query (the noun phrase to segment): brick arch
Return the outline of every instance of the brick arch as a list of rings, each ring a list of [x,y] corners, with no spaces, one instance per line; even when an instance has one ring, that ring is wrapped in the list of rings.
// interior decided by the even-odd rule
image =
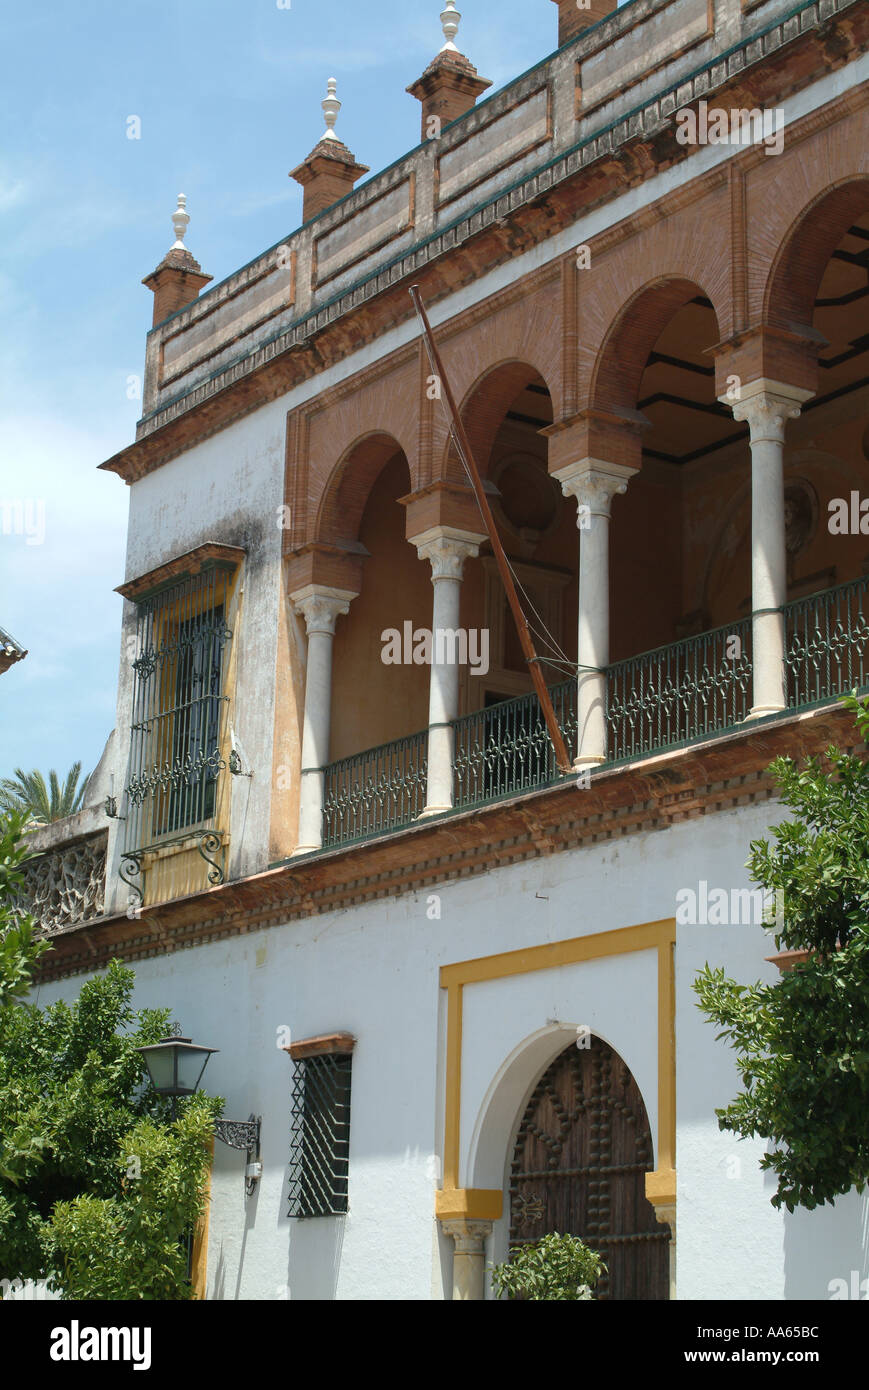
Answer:
[[[635,410],[642,378],[649,355],[661,334],[676,313],[697,296],[710,297],[695,281],[673,274],[645,283],[620,309],[604,336],[593,367],[589,389],[588,405],[592,409],[616,413]],[[717,327],[720,321],[713,305]]]
[[[375,431],[353,442],[337,462],[324,490],[316,521],[314,539],[322,543],[344,546],[357,542],[363,514],[371,489],[382,470],[397,455],[402,455],[408,474],[406,492],[411,490],[410,470],[404,450],[393,436],[381,431]]]
[[[869,210],[869,176],[845,179],[814,197],[800,212],[787,231],[771,267],[765,288],[763,310],[765,322],[786,329],[811,327],[818,290],[829,260],[851,224]]]
[[[545,386],[552,398],[552,389],[539,370],[525,361],[509,359],[488,367],[477,379],[467,392],[459,408],[481,476],[487,475],[494,441],[512,403],[522,390],[532,384]],[[440,477],[461,483],[467,482],[463,468],[451,440],[448,436],[443,445]]]

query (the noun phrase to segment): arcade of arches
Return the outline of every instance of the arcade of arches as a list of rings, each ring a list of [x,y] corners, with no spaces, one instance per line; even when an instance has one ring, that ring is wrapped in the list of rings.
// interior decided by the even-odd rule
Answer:
[[[868,474],[865,298],[869,292],[869,181],[859,179],[818,197],[743,267],[743,318],[757,304],[758,327],[737,331],[740,309],[709,261],[705,277],[630,274],[640,285],[601,324],[623,244],[600,256],[586,288],[571,260],[531,277],[440,332],[442,349],[507,553],[536,612],[535,627],[553,638],[561,655],[544,666],[550,684],[580,669],[578,766],[606,760],[597,673],[608,664],[706,631],[753,620],[755,714],[783,708],[780,605],[860,577],[869,570],[869,542],[864,534],[832,535],[827,525],[829,500],[858,493]],[[318,848],[324,765],[429,728],[429,755],[429,811],[449,808],[449,747],[433,743],[449,720],[532,689],[474,500],[449,441],[444,409],[432,396],[428,365],[416,344],[320,400],[305,421],[304,449],[287,450],[296,474],[297,525],[288,542],[289,591],[309,635],[301,821],[296,852]],[[457,627],[489,634],[488,670],[475,674],[465,665],[450,676],[421,664],[387,665],[381,660],[382,632]],[[647,268],[659,261],[655,228],[643,233]],[[577,546],[577,501],[587,517]]]

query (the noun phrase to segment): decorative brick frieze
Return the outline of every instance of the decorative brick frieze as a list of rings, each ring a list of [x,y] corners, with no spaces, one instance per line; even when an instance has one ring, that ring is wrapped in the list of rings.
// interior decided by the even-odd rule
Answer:
[[[428,303],[575,220],[579,209],[616,196],[637,175],[631,163],[611,156],[647,148],[655,169],[690,157],[690,148],[676,144],[673,123],[675,110],[715,91],[740,105],[775,105],[794,89],[806,85],[840,61],[831,48],[815,1],[803,11],[807,23],[794,33],[792,17],[769,26],[782,32],[768,54],[748,52],[759,39],[745,40],[615,122],[610,128],[588,135],[521,179],[514,188],[442,228],[291,323],[277,325],[274,333],[191,389],[165,401],[140,422],[137,442],[102,465],[131,481],[268,400],[278,396],[408,317],[412,309],[404,287],[409,276],[419,276]],[[869,7],[864,0],[832,0],[831,19],[839,47],[851,58],[865,47],[869,33]],[[316,224],[319,232],[352,215],[408,173],[416,152],[345,200]],[[489,123],[520,98],[519,83],[486,102],[451,128],[462,141],[477,122]],[[175,334],[195,309],[207,312],[212,295],[235,292],[233,279],[210,293],[201,304],[168,321]],[[789,148],[799,141],[803,122],[789,127]],[[754,150],[732,154],[731,161],[750,161]],[[522,80],[540,86],[539,68]],[[503,237],[503,219],[511,219],[510,238]],[[590,36],[577,40],[577,55]],[[847,99],[854,110],[854,92]],[[590,178],[576,180],[586,170]]]
[[[775,790],[766,768],[776,755],[819,756],[833,742],[849,750],[856,745],[852,716],[837,704],[802,714],[780,717],[718,738],[594,773],[589,789],[579,789],[572,778],[556,786],[472,810],[420,822],[406,830],[296,861],[185,898],[143,909],[138,921],[117,916],[83,927],[68,927],[53,937],[54,950],[40,964],[40,978],[48,980],[100,968],[114,956],[130,961],[270,927],[388,897],[434,891],[440,885],[516,863],[638,833],[667,829],[671,824],[770,799]]]

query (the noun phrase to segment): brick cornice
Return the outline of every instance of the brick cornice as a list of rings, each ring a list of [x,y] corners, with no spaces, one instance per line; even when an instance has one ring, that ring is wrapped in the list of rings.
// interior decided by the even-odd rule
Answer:
[[[671,111],[713,94],[748,105],[776,103],[863,49],[869,29],[866,0],[851,0],[828,20],[785,35],[789,19],[776,20],[767,37],[751,35],[730,56],[710,59],[705,68],[549,161],[515,186],[375,271],[360,284],[349,287],[293,325],[141,422],[139,439],[100,466],[132,482],[265,403],[278,397],[408,318],[411,312],[406,287],[413,276],[429,304],[474,281],[484,271],[542,242],[592,207],[608,201],[651,172],[691,158],[691,147],[677,145]],[[856,110],[853,92],[804,118],[813,129],[839,118],[825,112]],[[691,181],[689,168],[686,183],[670,197],[692,200],[703,194],[703,180]],[[621,157],[627,150],[645,153],[638,161]],[[765,156],[749,150],[739,157],[750,161]],[[804,123],[788,127],[789,142]],[[844,55],[831,46],[833,29]]]
[[[118,915],[67,928],[51,937],[53,948],[41,961],[36,977],[44,981],[102,968],[113,956],[129,962],[401,894],[431,892],[451,881],[483,874],[502,866],[636,833],[664,829],[675,823],[771,798],[775,789],[766,767],[775,756],[820,756],[831,742],[847,749],[859,746],[851,714],[836,705],[751,725],[723,737],[596,773],[589,789],[578,789],[573,777],[556,786],[478,809],[423,821],[401,831],[270,868],[262,873],[143,910],[137,920]]]

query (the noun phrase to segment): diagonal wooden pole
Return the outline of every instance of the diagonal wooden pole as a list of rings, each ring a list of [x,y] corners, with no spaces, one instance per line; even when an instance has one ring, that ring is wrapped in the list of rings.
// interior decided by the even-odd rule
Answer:
[[[563,773],[571,772],[571,763],[532,641],[527,621],[518,597],[510,570],[466,432],[457,407],[417,285],[413,285],[409,291],[420,321],[432,364],[440,381],[449,411],[451,434],[467,469],[494,553],[499,572],[514,619],[522,651],[527,663],[553,747],[558,768]]]

